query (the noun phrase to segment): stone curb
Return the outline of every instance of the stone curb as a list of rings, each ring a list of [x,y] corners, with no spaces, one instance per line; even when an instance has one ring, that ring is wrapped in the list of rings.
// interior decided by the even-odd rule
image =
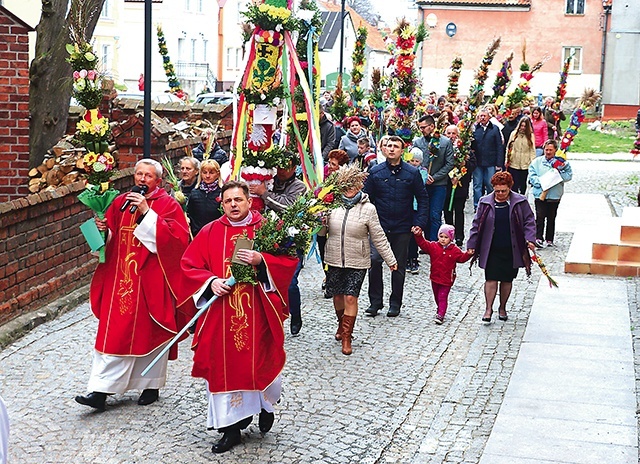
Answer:
[[[82,303],[87,301],[89,297],[89,291],[90,285],[88,284],[36,310],[30,311],[3,325],[0,325],[0,351],[7,347],[7,346],[25,335],[37,326],[54,319],[67,312],[74,309]]]
[[[569,162],[574,160],[587,161],[640,161],[640,158],[636,158],[632,153],[628,152],[622,152],[610,154],[592,153],[580,153],[568,152],[568,158]]]

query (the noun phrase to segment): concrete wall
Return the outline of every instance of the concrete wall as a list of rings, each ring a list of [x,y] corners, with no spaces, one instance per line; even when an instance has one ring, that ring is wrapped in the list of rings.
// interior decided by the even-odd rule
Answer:
[[[640,105],[640,2],[633,0],[615,0],[612,5],[612,10],[610,18],[610,27],[607,37],[606,69],[603,86],[603,100],[605,104],[628,105]]]

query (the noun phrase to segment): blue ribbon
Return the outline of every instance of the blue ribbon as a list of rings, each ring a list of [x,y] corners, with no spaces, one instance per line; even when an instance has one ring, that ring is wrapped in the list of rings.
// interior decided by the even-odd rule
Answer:
[[[313,234],[312,239],[311,246],[309,251],[307,255],[307,260],[311,259],[311,257],[315,254],[317,262],[319,265],[321,263],[321,259],[317,245],[317,234]]]
[[[314,90],[313,73],[313,37],[316,29],[309,21],[308,23],[309,29],[306,37],[307,43],[307,56],[308,76],[308,80],[312,95],[312,98],[315,94]]]

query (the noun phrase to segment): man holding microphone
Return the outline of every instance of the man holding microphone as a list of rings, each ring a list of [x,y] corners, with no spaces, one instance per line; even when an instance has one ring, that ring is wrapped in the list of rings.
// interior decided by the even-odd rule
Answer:
[[[90,295],[91,308],[98,321],[93,364],[88,386],[89,394],[74,398],[79,403],[103,411],[107,395],[120,394],[132,389],[143,390],[137,403],[144,406],[158,400],[159,390],[165,383],[168,357],[175,358],[176,352],[172,350],[143,378],[140,373],[179,329],[176,319],[176,292],[180,275],[180,259],[189,242],[189,229],[181,206],[160,187],[162,180],[162,166],[154,160],[143,159],[136,164],[134,172],[135,186],[130,192],[118,196],[107,211],[105,220],[96,219],[98,230],[107,231],[106,262],[98,265],[91,284]]]

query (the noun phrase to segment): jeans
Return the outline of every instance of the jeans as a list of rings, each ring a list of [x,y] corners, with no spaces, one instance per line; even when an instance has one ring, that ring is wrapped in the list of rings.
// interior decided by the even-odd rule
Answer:
[[[291,320],[301,320],[301,297],[300,290],[298,284],[298,279],[303,263],[304,253],[298,250],[297,255],[299,262],[296,268],[295,272],[288,290],[289,305],[289,309]]]
[[[542,240],[542,239],[553,242],[555,231],[555,222],[559,205],[559,201],[543,201],[535,198],[536,224],[536,238]],[[546,220],[546,234],[543,234],[545,227],[545,218]]]
[[[484,195],[493,192],[493,187],[491,184],[491,177],[495,174],[496,170],[495,166],[477,166],[472,173],[473,185],[473,196],[474,210],[476,209],[480,198]]]
[[[427,229],[425,232],[425,237],[430,241],[437,241],[438,231],[441,225],[441,219],[445,201],[447,188],[446,185],[437,186],[429,185],[426,188],[429,195],[430,208]]]
[[[409,240],[414,240],[411,233],[402,233],[400,234],[388,234],[386,235],[397,261],[398,270],[391,272],[391,285],[392,289],[389,301],[389,308],[401,309],[402,304],[404,282],[405,278]],[[383,259],[375,248],[371,242],[371,266],[368,277],[369,285],[369,298],[371,307],[379,309],[383,308],[383,276],[382,269]]]

